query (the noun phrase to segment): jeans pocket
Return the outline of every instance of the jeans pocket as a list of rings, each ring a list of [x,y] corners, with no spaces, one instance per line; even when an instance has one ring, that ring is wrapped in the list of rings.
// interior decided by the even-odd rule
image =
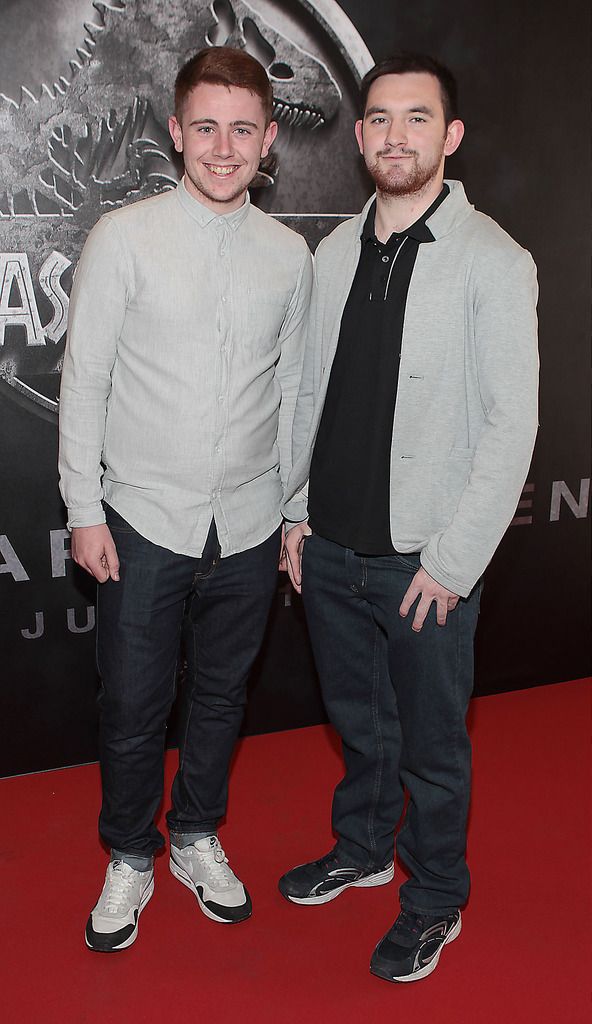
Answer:
[[[132,526],[111,506],[104,502],[104,509],[106,520],[106,524],[112,533],[121,533],[132,534],[136,533]]]
[[[400,564],[414,574],[418,571],[421,566],[420,557],[420,553],[411,552],[411,553],[404,554],[396,553],[395,557]]]

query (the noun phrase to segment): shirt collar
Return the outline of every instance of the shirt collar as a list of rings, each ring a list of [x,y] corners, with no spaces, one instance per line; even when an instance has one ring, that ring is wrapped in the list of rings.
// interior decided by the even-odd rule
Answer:
[[[401,232],[392,234],[386,243],[378,243],[376,239],[375,228],[376,200],[373,201],[370,207],[360,236],[362,243],[371,240],[384,247],[393,241],[399,240],[404,237],[409,237],[421,242],[435,242],[435,236],[427,226],[426,222],[449,194],[450,190],[448,185],[444,183],[441,191],[429,208],[410,226]]]
[[[233,230],[237,230],[248,215],[250,207],[250,197],[247,191],[244,202],[238,209],[226,214],[220,214],[212,210],[193,196],[186,187],[184,177],[177,185],[177,193],[181,207],[203,228],[215,221],[222,221]]]

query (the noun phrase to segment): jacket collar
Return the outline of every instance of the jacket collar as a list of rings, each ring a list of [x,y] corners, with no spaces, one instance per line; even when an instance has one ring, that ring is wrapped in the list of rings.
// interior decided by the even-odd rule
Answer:
[[[459,226],[474,210],[474,206],[468,202],[464,188],[461,182],[450,179],[444,179],[450,190],[449,194],[425,223],[436,240],[448,234]],[[376,198],[375,194],[368,199],[357,219],[356,232],[359,236],[362,231],[370,209]]]

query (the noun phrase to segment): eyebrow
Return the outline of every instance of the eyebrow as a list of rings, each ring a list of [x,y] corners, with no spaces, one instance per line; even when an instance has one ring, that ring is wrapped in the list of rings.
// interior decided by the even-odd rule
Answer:
[[[419,104],[410,107],[406,112],[409,113],[421,113],[430,116],[434,116],[433,110],[427,106]],[[383,107],[373,106],[366,109],[365,118],[376,114],[387,114],[390,112]]]
[[[203,118],[197,118],[190,122],[190,126],[202,124],[210,124],[218,127],[218,122],[214,119],[205,117]],[[231,127],[240,126],[248,126],[257,129],[258,125],[254,122],[243,119],[239,119],[229,123]]]

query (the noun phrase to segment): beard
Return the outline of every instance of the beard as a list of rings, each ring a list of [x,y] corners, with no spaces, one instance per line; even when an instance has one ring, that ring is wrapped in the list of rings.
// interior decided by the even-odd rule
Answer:
[[[191,182],[198,193],[206,199],[217,204],[228,204],[233,203],[246,192],[249,182],[247,184],[236,182],[236,187],[228,193],[220,195],[204,181],[202,177],[185,166],[184,173]]]
[[[372,162],[367,162],[366,166],[375,184],[378,193],[387,197],[404,197],[418,194],[425,190],[436,177],[440,168],[443,153],[443,149],[432,158],[428,163],[420,163],[418,152],[411,150],[401,150],[400,154],[414,158],[400,167],[396,165],[390,168],[385,168],[380,162],[381,157],[388,154],[384,152],[377,153]]]

